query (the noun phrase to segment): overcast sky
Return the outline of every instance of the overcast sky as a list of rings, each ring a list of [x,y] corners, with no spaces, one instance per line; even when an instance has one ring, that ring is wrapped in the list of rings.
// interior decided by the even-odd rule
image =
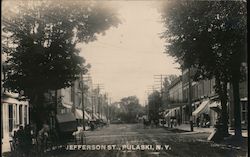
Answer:
[[[80,55],[84,57],[91,66],[90,72],[94,83],[100,83],[104,85],[104,90],[112,97],[112,101],[118,101],[123,97],[135,95],[139,98],[141,104],[143,104],[147,98],[146,91],[150,85],[157,84],[154,80],[154,75],[163,74],[180,74],[179,65],[175,63],[173,58],[164,53],[164,41],[158,36],[163,30],[163,26],[160,20],[160,15],[153,6],[152,2],[142,1],[122,1],[114,2],[113,0],[112,5],[119,5],[119,12],[122,22],[118,28],[112,28],[108,30],[104,36],[99,36],[97,41],[87,44],[80,44],[81,51]]]
[[[94,83],[101,83],[104,87],[103,91],[108,92],[109,97],[112,97],[112,101],[118,101],[124,97],[136,95],[139,99],[141,104],[143,104],[147,98],[146,90],[156,83],[154,79],[154,75],[165,74],[180,74],[179,65],[175,63],[173,58],[164,53],[164,41],[159,37],[164,28],[161,22],[160,16],[155,7],[156,1],[123,1],[110,1],[109,3],[115,7],[119,7],[119,16],[123,22],[118,27],[109,29],[104,36],[100,35],[96,41],[88,44],[82,44],[78,45],[81,50],[80,56],[81,54],[91,66],[90,73]],[[13,0],[9,1],[5,0],[2,14],[10,14],[9,8],[13,14],[16,10],[14,3],[19,1]]]

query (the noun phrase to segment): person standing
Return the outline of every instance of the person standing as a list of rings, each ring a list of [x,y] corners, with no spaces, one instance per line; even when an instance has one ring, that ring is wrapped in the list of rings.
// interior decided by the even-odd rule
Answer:
[[[44,150],[46,149],[48,137],[49,136],[48,131],[49,133],[49,126],[47,124],[43,124],[43,128],[38,132],[38,136],[37,138],[39,153],[42,154],[43,154]]]
[[[18,148],[20,152],[20,156],[23,156],[25,151],[24,152],[25,148],[25,134],[23,126],[20,126],[17,132],[16,133],[17,147]]]
[[[200,125],[200,117],[197,117],[196,120],[196,124],[198,128]]]
[[[30,125],[26,125],[24,129],[24,153],[27,157],[28,156],[30,155],[30,151],[32,148],[32,138],[31,129]]]

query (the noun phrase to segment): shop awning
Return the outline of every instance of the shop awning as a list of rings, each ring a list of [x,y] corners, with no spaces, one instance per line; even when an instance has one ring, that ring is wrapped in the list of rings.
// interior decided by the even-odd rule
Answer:
[[[76,119],[83,119],[83,114],[82,110],[78,109],[76,109],[75,112]],[[84,116],[86,117],[84,117],[87,121],[87,119],[91,119],[91,117],[85,110],[84,112]]]
[[[203,113],[207,113],[209,109],[209,100],[204,100],[200,105],[192,114],[193,116],[197,116]]]
[[[62,106],[66,108],[71,109],[72,107],[72,105],[69,105],[65,103],[62,103]]]
[[[215,108],[219,107],[220,108],[221,107],[221,103],[218,101],[214,101],[210,103],[209,106],[211,108]]]
[[[104,116],[101,116],[101,118],[103,121],[107,121],[107,120],[106,116],[102,115]]]
[[[99,119],[98,115],[95,113],[93,113],[94,120],[95,119]]]
[[[61,123],[69,122],[74,121],[76,120],[75,116],[71,113],[67,113],[63,114],[57,114],[56,117],[58,122]]]
[[[65,113],[63,114],[57,114],[56,117],[59,127],[59,131],[62,132],[73,132],[77,130],[76,118],[75,117],[72,113]]]
[[[217,101],[214,101],[209,104],[209,108],[213,110],[218,113],[221,111],[221,102]]]
[[[180,109],[179,107],[171,109],[170,109],[168,113],[163,117],[167,118],[168,117],[175,116],[175,109],[176,111]]]

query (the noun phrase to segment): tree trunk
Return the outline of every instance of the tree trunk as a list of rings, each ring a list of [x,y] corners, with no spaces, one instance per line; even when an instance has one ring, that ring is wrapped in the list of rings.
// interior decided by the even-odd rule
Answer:
[[[41,92],[34,92],[33,95],[35,96],[31,97],[30,102],[32,106],[31,111],[30,109],[31,113],[31,117],[32,121],[36,126],[37,130],[35,131],[39,131],[39,129],[41,129],[44,122],[45,122],[46,118],[48,118],[48,114],[47,116],[46,113],[45,109],[43,105],[44,101],[43,93]]]
[[[220,128],[222,131],[222,135],[225,137],[229,136],[228,127],[228,119],[227,104],[228,97],[227,96],[227,81],[222,82],[219,75],[215,78],[216,80],[217,92],[219,96],[220,102],[221,100],[221,105],[222,109],[220,114],[220,119],[218,119],[222,124],[222,128]]]
[[[241,108],[240,103],[239,86],[239,75],[233,75],[232,79],[233,93],[234,112],[234,123],[235,135],[236,137],[240,138],[242,137],[241,122]]]
[[[228,99],[227,94],[227,84],[225,81],[222,86],[221,100],[222,112],[221,111],[222,119],[222,125],[223,133],[224,137],[228,137],[229,136],[228,127],[228,122],[229,116],[228,118],[227,102]]]

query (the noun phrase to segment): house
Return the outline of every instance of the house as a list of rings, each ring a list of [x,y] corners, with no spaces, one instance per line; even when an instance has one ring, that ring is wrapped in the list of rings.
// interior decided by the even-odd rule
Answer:
[[[17,130],[20,126],[24,126],[28,124],[29,124],[29,101],[22,98],[24,97],[19,93],[14,93],[5,88],[2,88],[1,93],[1,132],[2,148],[2,152],[6,152],[10,151],[10,142],[9,142],[12,138],[15,130]],[[6,78],[5,69],[5,64],[2,64],[2,73],[1,71],[2,79],[2,85]]]

